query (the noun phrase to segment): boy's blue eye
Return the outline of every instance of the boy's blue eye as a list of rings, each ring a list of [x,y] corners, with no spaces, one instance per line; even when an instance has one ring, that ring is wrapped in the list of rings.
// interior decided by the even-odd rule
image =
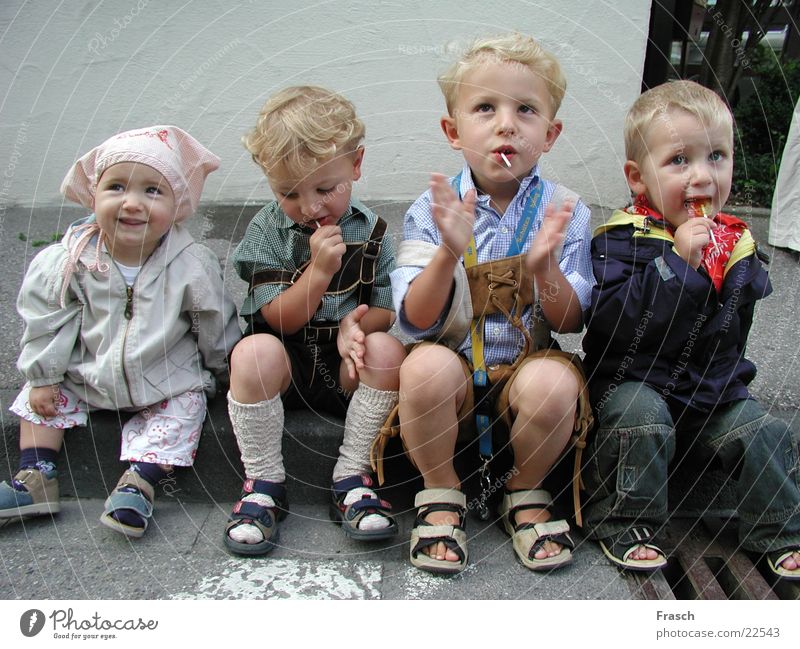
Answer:
[[[533,107],[526,105],[521,105],[519,109],[520,112],[530,114],[534,114],[537,112]]]
[[[476,112],[490,112],[493,110],[493,106],[491,104],[487,103],[483,103],[476,106]]]
[[[675,156],[671,159],[670,164],[677,165],[684,165],[688,163],[686,156],[682,154],[680,154]]]
[[[718,162],[722,160],[724,156],[722,152],[718,151],[715,151],[710,154],[709,159],[714,162]]]

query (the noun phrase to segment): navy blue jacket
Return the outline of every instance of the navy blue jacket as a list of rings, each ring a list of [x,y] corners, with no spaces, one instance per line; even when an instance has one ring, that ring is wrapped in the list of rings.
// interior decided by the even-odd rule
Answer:
[[[744,355],[756,300],[769,295],[772,290],[768,275],[756,253],[755,244],[744,223],[733,217],[724,217],[730,222],[741,224],[743,232],[728,262],[721,289],[718,294],[705,270],[695,270],[673,251],[673,238],[659,223],[628,212],[617,211],[607,223],[595,232],[591,248],[596,283],[587,317],[587,332],[582,342],[586,357],[584,363],[589,379],[592,401],[595,407],[624,381],[645,382],[665,396],[706,412],[718,404],[750,397],[747,386],[755,376],[756,368]]]

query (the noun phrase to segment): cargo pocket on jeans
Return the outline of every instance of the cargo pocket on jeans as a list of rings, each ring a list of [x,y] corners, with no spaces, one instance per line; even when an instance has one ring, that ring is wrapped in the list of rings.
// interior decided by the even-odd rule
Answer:
[[[797,438],[789,432],[791,440],[789,445],[787,447],[784,457],[786,473],[789,479],[793,479],[797,487],[800,488],[800,450]]]
[[[599,500],[611,496],[618,491],[617,486],[619,479],[618,472],[624,445],[616,431],[607,431],[598,430],[594,442],[590,448],[592,452],[588,463],[589,473],[587,485],[591,499]],[[617,497],[613,508],[616,508]]]

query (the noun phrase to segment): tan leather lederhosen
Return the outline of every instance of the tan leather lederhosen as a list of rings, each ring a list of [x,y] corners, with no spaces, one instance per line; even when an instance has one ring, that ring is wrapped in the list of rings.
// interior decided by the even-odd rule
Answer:
[[[510,430],[511,420],[508,397],[512,377],[530,360],[549,359],[568,365],[578,379],[579,391],[572,442],[576,449],[573,484],[573,497],[577,523],[582,524],[579,495],[581,486],[580,473],[582,451],[586,444],[586,437],[593,423],[593,419],[585,380],[579,357],[554,349],[549,326],[539,313],[533,276],[527,269],[524,255],[488,261],[466,269],[466,278],[473,317],[502,313],[511,325],[520,331],[522,338],[522,349],[512,364],[487,367],[487,372],[496,400],[495,406]],[[399,404],[387,418],[372,446],[371,461],[381,485],[384,479],[383,453],[388,440],[400,434]],[[472,382],[470,379],[467,398],[459,414],[459,420],[464,420],[473,406]],[[525,326],[521,316],[528,305],[532,307],[531,331]],[[462,358],[467,376],[471,379],[472,367]]]
[[[374,285],[378,260],[387,226],[386,222],[379,216],[367,241],[346,242],[346,251],[342,258],[341,268],[332,278],[324,295],[336,295],[351,292],[357,287],[357,303],[369,305]],[[283,337],[288,340],[311,341],[320,344],[335,342],[338,335],[339,323],[335,321],[312,321],[296,333]],[[288,270],[272,269],[260,271],[253,274],[249,288],[250,293],[258,286],[269,284],[291,285],[303,274],[310,264],[310,260],[293,272]]]

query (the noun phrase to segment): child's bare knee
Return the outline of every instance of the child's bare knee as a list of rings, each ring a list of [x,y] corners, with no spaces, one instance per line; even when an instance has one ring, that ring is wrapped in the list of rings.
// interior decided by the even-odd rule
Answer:
[[[273,377],[288,372],[284,347],[278,339],[273,336],[264,334],[259,334],[246,337],[237,344],[231,355],[231,377],[240,381],[259,381],[263,377],[268,375]]]
[[[406,356],[405,348],[398,339],[384,332],[375,332],[367,336],[365,340],[366,353],[365,356],[365,364],[369,367],[381,370],[390,369],[394,369],[398,371]]]
[[[530,417],[551,417],[557,419],[575,411],[578,397],[581,386],[574,372],[568,367],[558,362],[543,360],[528,364],[520,371],[510,389],[509,400],[513,410]]]
[[[455,392],[465,380],[464,373],[459,359],[452,351],[444,347],[436,345],[427,345],[412,351],[402,364],[400,370],[400,379],[401,389],[407,398],[417,395],[425,394],[433,398],[440,398],[443,393],[451,394]]]

